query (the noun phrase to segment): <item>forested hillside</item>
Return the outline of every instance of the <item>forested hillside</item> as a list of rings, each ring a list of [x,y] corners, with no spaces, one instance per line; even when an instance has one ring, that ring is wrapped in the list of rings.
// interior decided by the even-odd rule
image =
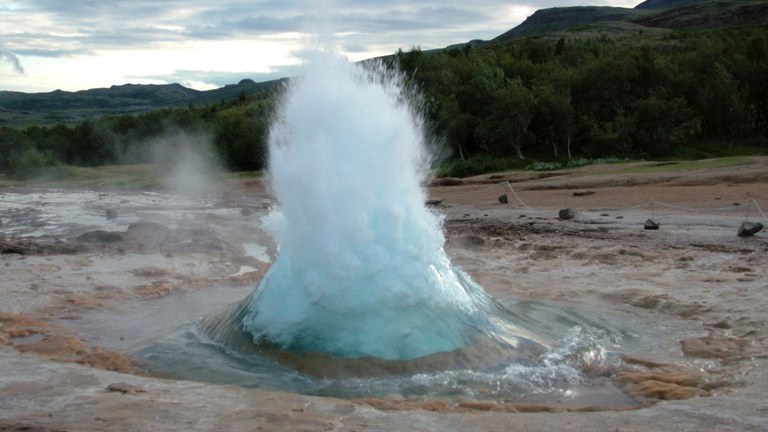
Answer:
[[[88,166],[118,164],[157,163],[157,154],[153,148],[164,142],[175,142],[174,146],[179,146],[177,136],[195,137],[210,141],[210,145],[223,163],[232,170],[258,170],[264,167],[268,127],[276,97],[273,90],[249,97],[243,96],[232,101],[215,103],[204,107],[166,108],[138,115],[108,116],[84,121],[74,126],[60,125],[49,127],[32,126],[22,130],[8,127],[0,127],[0,171],[17,178],[23,178],[37,175],[40,169],[61,164]]]
[[[45,93],[28,93],[5,91],[0,91],[0,126],[46,126],[60,124],[73,124],[86,120],[107,115],[140,114],[153,110],[174,107],[200,106],[237,98],[241,95],[253,95],[269,90],[281,81],[257,83],[249,79],[243,79],[239,83],[212,90],[200,91],[184,87],[180,84],[146,85],[134,84],[114,85],[108,88],[100,88],[71,92],[58,90]]]
[[[631,39],[611,37],[604,33],[592,38],[530,38],[484,47],[466,47],[429,55],[416,50],[397,53],[397,59],[404,71],[422,89],[434,132],[446,138],[455,156],[465,159],[479,157],[555,160],[579,157],[660,158],[674,156],[692,157],[732,153],[739,148],[761,151],[768,150],[768,30],[764,28],[738,28],[718,31],[675,31],[666,33],[659,39],[637,35]]]
[[[638,158],[699,157],[768,151],[768,25],[741,25],[722,28],[674,30],[626,22],[591,22],[535,36],[521,36],[433,51],[402,50],[382,61],[394,68],[399,68],[418,95],[431,133],[451,152],[442,169],[445,174],[462,175],[543,161],[565,163],[592,158]],[[229,169],[254,170],[264,168],[268,128],[280,86],[275,82],[250,95],[243,92],[203,104],[188,104],[132,115],[114,115],[88,119],[73,125],[0,127],[0,172],[20,177],[33,174],[35,169],[58,164],[91,165],[152,162],[151,147],[162,137],[182,131],[206,137]],[[658,10],[655,16],[683,15],[703,5],[699,2],[653,0],[639,6],[694,5]],[[751,1],[738,4],[755,7],[768,2]]]

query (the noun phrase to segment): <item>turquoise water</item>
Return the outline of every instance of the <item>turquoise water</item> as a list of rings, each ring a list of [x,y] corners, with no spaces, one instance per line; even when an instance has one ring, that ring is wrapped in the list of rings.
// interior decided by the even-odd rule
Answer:
[[[609,376],[626,367],[620,359],[622,353],[642,352],[648,355],[648,348],[659,343],[660,335],[670,330],[634,316],[620,317],[555,305],[510,300],[499,306],[501,317],[521,321],[538,329],[540,336],[551,344],[547,350],[540,350],[538,344],[501,351],[487,345],[464,348],[412,360],[386,361],[372,357],[350,359],[315,352],[291,353],[272,346],[254,344],[247,333],[240,333],[232,326],[223,324],[222,317],[237,318],[237,305],[231,305],[195,324],[183,324],[174,331],[145,345],[129,350],[129,354],[140,362],[151,372],[172,378],[203,381],[342,398],[386,397],[496,400],[571,405],[627,406],[635,403],[613,385]]]

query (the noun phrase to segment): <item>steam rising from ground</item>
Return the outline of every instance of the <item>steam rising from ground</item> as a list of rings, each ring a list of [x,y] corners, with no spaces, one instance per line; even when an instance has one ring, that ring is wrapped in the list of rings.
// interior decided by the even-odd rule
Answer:
[[[174,192],[189,196],[196,197],[208,196],[216,192],[214,177],[224,172],[219,157],[212,148],[210,136],[199,133],[190,133],[182,131],[173,131],[153,140],[150,144],[150,157],[157,167],[158,173],[162,178],[165,186]]]
[[[425,207],[425,193],[421,185],[429,170],[422,120],[404,96],[401,76],[386,70],[382,64],[354,65],[332,54],[318,53],[301,79],[296,79],[288,89],[270,137],[270,180],[280,208],[267,219],[279,248],[279,257],[258,287],[246,309],[243,326],[256,340],[299,352],[321,351],[343,357],[375,357],[394,360],[404,360],[462,348],[490,335],[511,343],[517,337],[496,317],[495,304],[462,270],[454,268],[444,252],[440,218]]]

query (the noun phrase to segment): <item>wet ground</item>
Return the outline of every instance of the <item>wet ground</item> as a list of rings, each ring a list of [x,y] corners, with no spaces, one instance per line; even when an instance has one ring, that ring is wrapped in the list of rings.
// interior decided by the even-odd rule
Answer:
[[[387,393],[341,399],[242,386],[236,379],[222,385],[149,369],[136,350],[248,294],[277,253],[259,221],[271,203],[261,183],[241,183],[214,197],[186,197],[163,193],[10,189],[0,192],[0,272],[0,371],[0,430],[470,430],[549,430],[567,427],[573,430],[767,430],[768,406],[762,398],[768,388],[768,346],[766,233],[741,239],[735,232],[745,217],[765,222],[758,205],[768,206],[768,186],[743,167],[735,172],[695,172],[690,175],[628,177],[624,175],[530,179],[478,179],[431,189],[431,197],[442,200],[435,210],[445,215],[446,247],[451,258],[503,304],[520,302],[572,311],[630,329],[639,339],[615,351],[616,363],[580,363],[584,381],[569,386],[558,402],[529,393],[526,398],[501,397],[445,398]],[[574,395],[598,384],[617,390],[609,398],[625,400],[608,407],[595,398],[577,399]],[[561,220],[557,211],[568,206],[575,208],[575,219]],[[659,230],[642,229],[648,217],[661,223]],[[650,199],[680,207],[642,204]],[[501,194],[508,194],[509,204],[497,201]],[[745,207],[753,199],[758,207]]]

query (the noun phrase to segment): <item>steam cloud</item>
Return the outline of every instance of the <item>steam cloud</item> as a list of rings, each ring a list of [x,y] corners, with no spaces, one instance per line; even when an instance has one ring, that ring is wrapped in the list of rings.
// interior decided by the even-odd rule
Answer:
[[[163,177],[165,185],[175,192],[191,196],[202,196],[209,195],[215,192],[215,187],[212,178],[224,171],[219,158],[212,148],[209,136],[181,131],[175,131],[158,138],[151,143],[151,160],[158,166],[158,171]]]

